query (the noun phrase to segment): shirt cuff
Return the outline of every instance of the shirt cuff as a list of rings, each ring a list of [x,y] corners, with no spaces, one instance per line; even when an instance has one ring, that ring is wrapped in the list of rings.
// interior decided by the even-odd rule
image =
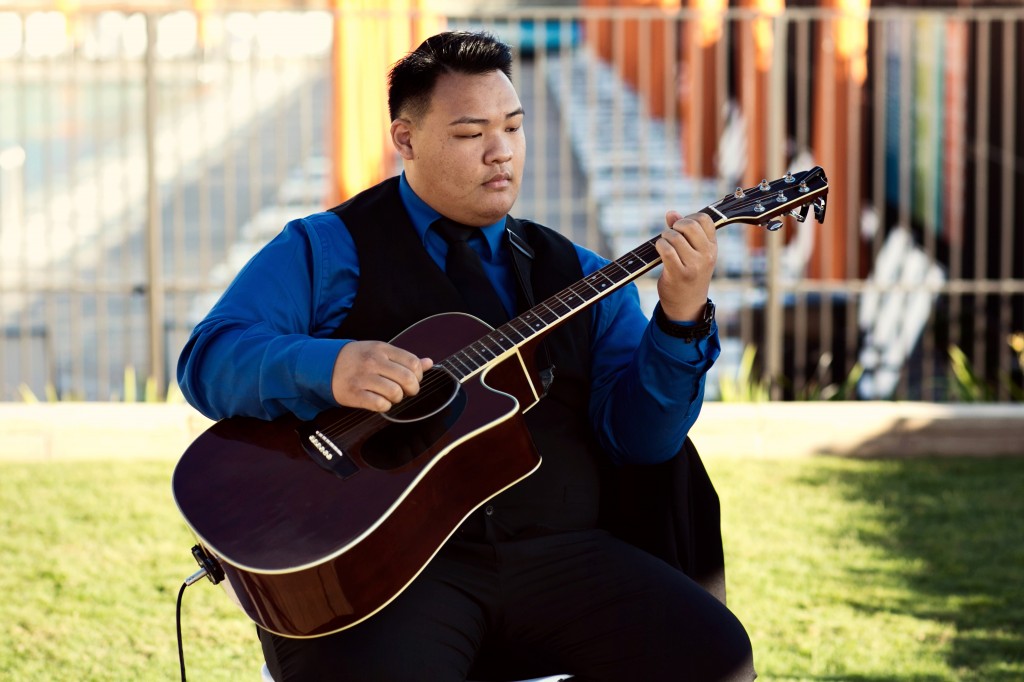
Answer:
[[[655,348],[661,353],[683,363],[704,369],[709,368],[717,357],[718,341],[718,329],[717,322],[712,322],[711,331],[707,337],[694,341],[690,341],[670,335],[664,331],[652,320],[649,325],[649,331]],[[680,326],[694,326],[696,322],[679,322]]]
[[[296,360],[295,380],[304,398],[336,405],[333,395],[332,382],[334,366],[339,352],[350,341],[337,339],[312,339],[305,342]]]

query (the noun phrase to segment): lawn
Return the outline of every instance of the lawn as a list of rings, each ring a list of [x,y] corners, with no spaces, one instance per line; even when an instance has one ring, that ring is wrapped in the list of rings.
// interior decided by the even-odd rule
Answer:
[[[861,461],[835,458],[763,460],[723,457],[709,459],[708,466],[722,499],[729,601],[751,634],[761,679],[774,680],[938,681],[942,680],[1017,681],[1024,679],[1024,459],[926,459]]]
[[[749,628],[762,680],[903,680],[917,682],[949,680],[1024,680],[1024,459],[845,460],[836,458],[768,459],[716,456],[705,461],[722,497],[730,605]],[[171,461],[0,463],[0,555],[5,560],[0,582],[0,680],[171,680],[178,676],[174,618],[177,589],[195,567],[188,550],[192,542],[170,498]],[[252,626],[219,589],[202,580],[184,593],[183,630],[189,677],[194,680],[258,680],[260,654]]]

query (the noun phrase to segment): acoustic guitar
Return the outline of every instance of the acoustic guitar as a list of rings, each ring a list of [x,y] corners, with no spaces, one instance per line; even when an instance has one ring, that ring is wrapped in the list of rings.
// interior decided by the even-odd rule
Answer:
[[[495,329],[469,314],[445,313],[421,320],[391,341],[421,357],[444,358],[424,374],[420,392],[383,413],[342,407],[326,410],[309,422],[288,416],[271,421],[239,417],[218,421],[189,445],[177,465],[171,482],[175,502],[198,542],[193,554],[219,578],[229,595],[255,623],[269,631],[288,637],[315,637],[343,630],[372,616],[404,590],[473,510],[537,470],[541,462],[522,417],[543,395],[533,356],[539,340],[563,321],[660,264],[654,238]],[[819,222],[824,218],[828,181],[821,167],[816,167],[747,189],[739,189],[701,210],[713,218],[716,228],[732,223],[763,224],[778,230],[784,213],[803,221],[812,207]]]

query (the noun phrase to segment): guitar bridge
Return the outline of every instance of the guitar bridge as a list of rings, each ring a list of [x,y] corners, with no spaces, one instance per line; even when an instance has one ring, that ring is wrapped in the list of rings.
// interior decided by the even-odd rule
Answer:
[[[332,439],[311,424],[305,424],[297,429],[304,450],[308,456],[321,467],[344,479],[358,472],[359,468]]]

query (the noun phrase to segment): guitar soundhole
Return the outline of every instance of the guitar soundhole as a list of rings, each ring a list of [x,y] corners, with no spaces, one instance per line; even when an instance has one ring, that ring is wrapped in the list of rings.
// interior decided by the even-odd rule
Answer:
[[[362,459],[372,468],[384,470],[395,469],[411,461],[434,446],[455,423],[465,408],[466,396],[457,380],[441,368],[435,373],[433,369],[424,374],[420,393],[401,402],[384,415],[389,423],[364,441],[361,450]]]
[[[424,373],[420,386],[420,392],[416,395],[405,399],[383,414],[386,419],[394,422],[401,423],[418,421],[434,415],[446,407],[454,398],[460,386],[458,382],[451,373],[440,367],[433,367]]]

